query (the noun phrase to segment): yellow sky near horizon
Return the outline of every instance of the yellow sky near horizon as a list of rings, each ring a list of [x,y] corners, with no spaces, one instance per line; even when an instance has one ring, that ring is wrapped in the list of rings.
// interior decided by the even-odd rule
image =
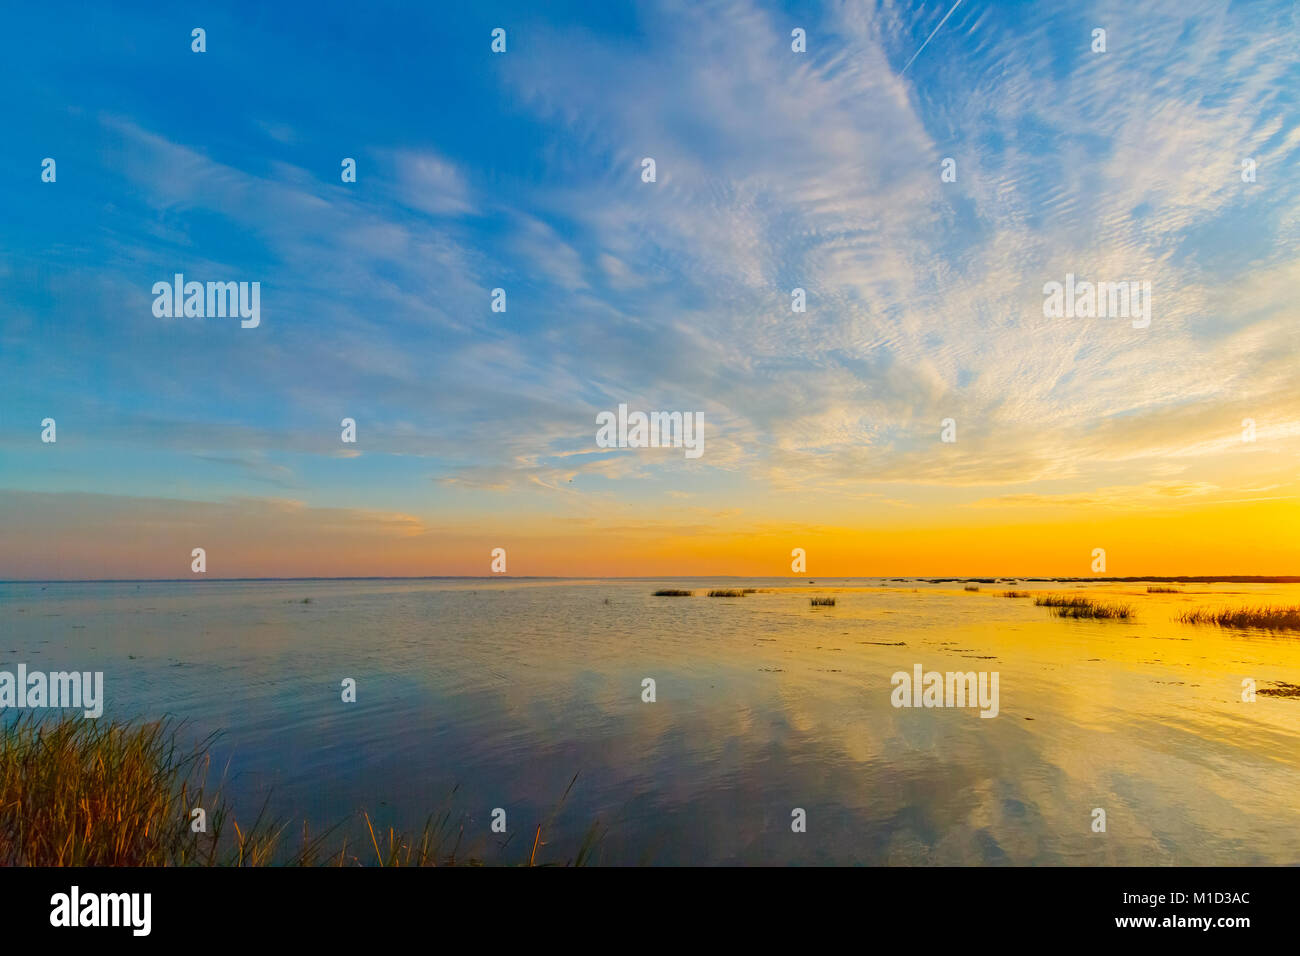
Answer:
[[[487,575],[493,547],[506,548],[508,575],[580,577],[727,575],[780,576],[791,574],[791,549],[805,549],[808,576],[1090,576],[1095,548],[1105,549],[1105,575],[1300,574],[1300,502],[1291,494],[1244,501],[1105,509],[1081,504],[954,509],[911,515],[906,524],[882,520],[805,522],[751,519],[742,509],[712,515],[698,508],[674,520],[672,507],[653,506],[641,514],[576,517],[501,514],[434,524],[409,515],[321,508],[270,500],[250,499],[212,503],[169,500],[28,494],[8,497],[5,547],[0,553],[0,578],[189,578],[191,548],[205,548],[208,577],[299,577]],[[77,524],[75,534],[50,534],[51,527]]]

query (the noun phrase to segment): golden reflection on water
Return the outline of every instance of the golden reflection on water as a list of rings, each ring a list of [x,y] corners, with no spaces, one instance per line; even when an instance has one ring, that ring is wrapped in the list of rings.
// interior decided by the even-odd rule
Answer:
[[[1066,593],[1134,604],[1136,616],[1129,620],[1059,620],[1028,598],[1001,598],[1001,588],[857,589],[812,586],[775,593],[765,613],[793,617],[811,593],[837,596],[836,608],[803,609],[808,623],[788,630],[784,640],[756,642],[754,651],[780,668],[778,693],[792,726],[821,741],[825,752],[865,767],[880,763],[905,782],[897,788],[869,786],[875,814],[906,819],[908,806],[923,805],[939,824],[931,839],[890,839],[888,862],[970,862],[984,854],[975,834],[989,834],[1009,862],[1295,862],[1300,856],[1295,829],[1300,798],[1300,700],[1260,695],[1243,701],[1243,680],[1252,679],[1258,688],[1300,683],[1300,636],[1179,624],[1176,615],[1191,608],[1300,602],[1296,586],[1186,586],[1181,594],[1147,594],[1145,586],[1105,585],[1092,587],[1019,585],[1036,593]],[[888,704],[888,675],[921,663],[927,671],[999,671],[1001,716],[982,720],[975,710],[895,709]],[[1097,807],[1107,810],[1107,833],[1092,834],[1089,814]]]

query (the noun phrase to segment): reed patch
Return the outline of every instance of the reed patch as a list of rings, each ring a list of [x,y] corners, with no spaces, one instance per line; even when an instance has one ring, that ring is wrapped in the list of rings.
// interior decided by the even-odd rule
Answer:
[[[1128,619],[1134,616],[1132,605],[1117,603],[1107,603],[1080,596],[1045,595],[1035,599],[1035,606],[1048,607],[1056,617],[1079,619]]]
[[[1176,620],[1188,624],[1210,624],[1222,627],[1285,630],[1300,630],[1300,605],[1290,606],[1277,605],[1249,608],[1227,609],[1198,609],[1180,614]]]

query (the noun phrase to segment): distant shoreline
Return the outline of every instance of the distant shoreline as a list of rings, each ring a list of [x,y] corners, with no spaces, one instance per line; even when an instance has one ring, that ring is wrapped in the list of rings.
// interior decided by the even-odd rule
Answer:
[[[1300,575],[1174,575],[1060,577],[1056,576],[956,576],[937,577],[776,575],[652,575],[616,577],[580,576],[573,577],[506,575],[448,576],[372,576],[218,578],[197,577],[156,579],[0,579],[0,584],[133,584],[156,583],[240,583],[390,581],[617,581],[786,580],[792,583],[870,580],[874,581],[941,584],[946,583],[1081,582],[1104,583],[1168,582],[1173,583],[1300,583]]]

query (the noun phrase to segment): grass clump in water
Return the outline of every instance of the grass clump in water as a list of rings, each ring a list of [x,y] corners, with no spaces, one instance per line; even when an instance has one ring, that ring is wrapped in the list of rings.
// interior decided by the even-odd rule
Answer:
[[[1000,593],[1000,596],[1007,598],[1022,598],[1031,596],[1031,592],[1025,591],[1008,590]]]
[[[1049,607],[1055,616],[1079,619],[1083,618],[1094,619],[1127,619],[1133,617],[1133,610],[1130,604],[1110,604],[1079,596],[1046,595],[1035,599],[1035,606]]]
[[[654,592],[652,596],[693,596],[693,591],[680,589],[661,589]]]
[[[962,590],[969,592],[977,592],[981,589],[976,585],[966,585]]]
[[[1168,593],[1173,594],[1184,593],[1181,589],[1172,587],[1152,586],[1148,586],[1145,591],[1152,594],[1157,593]]]
[[[1088,598],[1077,596],[1055,595],[1049,594],[1040,596],[1035,599],[1035,606],[1039,606],[1052,608],[1059,607],[1072,607],[1092,603]]]
[[[1223,609],[1219,610],[1199,609],[1181,614],[1178,618],[1180,622],[1191,624],[1212,624],[1223,627],[1248,628],[1248,627],[1281,630],[1300,630],[1300,606],[1262,606],[1253,608]]]
[[[834,607],[836,604],[836,599],[833,597],[815,597],[810,599],[810,605],[814,607],[823,606]]]
[[[708,597],[743,597],[746,592],[741,589],[717,589],[708,591]]]

